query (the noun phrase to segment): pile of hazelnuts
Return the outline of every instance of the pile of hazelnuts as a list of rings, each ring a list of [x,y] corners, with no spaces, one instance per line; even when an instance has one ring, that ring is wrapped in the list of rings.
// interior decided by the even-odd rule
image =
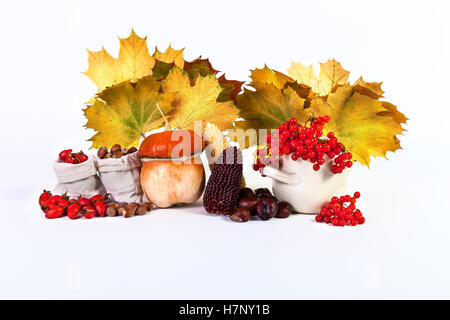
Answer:
[[[141,204],[132,202],[132,203],[123,202],[115,203],[117,202],[112,202],[107,205],[106,215],[110,217],[119,216],[123,216],[124,218],[128,218],[132,217],[136,215],[144,215],[148,212],[152,210],[153,206],[151,202],[145,202]]]
[[[109,151],[107,147],[102,147],[98,150],[97,154],[98,158],[103,159],[113,158],[117,159],[137,151],[137,147],[126,148],[122,148],[120,144],[116,144],[112,146],[110,150]]]
[[[258,217],[259,219],[264,221],[273,218],[286,218],[290,216],[292,212],[292,206],[286,202],[279,202],[273,194],[266,188],[259,188],[254,191],[249,188],[242,188],[239,193],[237,209],[230,214],[230,219],[236,222],[248,222],[252,217]]]

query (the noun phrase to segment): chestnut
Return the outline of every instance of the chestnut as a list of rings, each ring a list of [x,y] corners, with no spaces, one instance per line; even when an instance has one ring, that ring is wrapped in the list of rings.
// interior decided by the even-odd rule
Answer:
[[[241,208],[245,208],[249,209],[252,216],[256,215],[256,211],[255,207],[257,202],[258,202],[258,198],[255,196],[251,197],[248,197],[240,198],[238,202],[238,207]]]
[[[101,159],[105,158],[105,157],[108,153],[108,149],[105,147],[100,147],[102,148],[98,149],[97,156]]]
[[[110,150],[111,153],[113,154],[118,151],[121,151],[121,145],[117,144],[116,144],[112,146]]]
[[[236,222],[246,222],[250,220],[251,216],[250,210],[247,208],[236,208],[235,211],[230,214],[230,219]]]
[[[278,205],[278,210],[275,217],[278,218],[286,218],[290,216],[292,212],[292,207],[289,203],[285,202],[279,202]]]
[[[271,194],[270,190],[267,188],[257,188],[257,190],[256,188],[254,192],[258,198],[259,196],[260,198],[260,195],[264,193],[265,194]]]
[[[252,189],[245,187],[246,188],[241,188],[239,192],[239,199],[244,198],[252,198],[256,197],[256,196]]]
[[[277,202],[274,199],[270,198],[261,198],[257,203],[255,206],[256,212],[258,217],[262,220],[268,220],[274,217],[276,214],[278,210]]]

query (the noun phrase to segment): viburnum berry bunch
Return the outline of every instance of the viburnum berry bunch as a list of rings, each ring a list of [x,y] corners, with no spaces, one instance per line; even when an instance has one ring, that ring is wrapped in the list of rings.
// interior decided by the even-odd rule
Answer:
[[[334,196],[328,204],[322,207],[320,213],[314,218],[318,222],[332,223],[335,226],[343,226],[348,225],[355,226],[358,224],[362,224],[366,221],[360,210],[355,207],[356,201],[360,196],[360,192],[356,191],[353,196],[347,195],[339,197]]]
[[[298,123],[296,118],[293,118],[279,126],[275,132],[266,136],[266,144],[258,148],[256,162],[253,166],[253,170],[257,171],[263,168],[270,163],[274,164],[281,155],[291,155],[291,159],[295,161],[299,159],[308,160],[312,163],[314,171],[319,171],[321,167],[325,162],[325,156],[329,159],[334,159],[334,162],[330,169],[332,173],[337,174],[342,173],[345,168],[349,168],[353,165],[351,152],[346,152],[343,144],[339,142],[332,131],[328,132],[325,137],[323,133],[324,125],[330,121],[330,117],[326,115],[309,121],[304,125]]]
[[[88,156],[82,151],[75,153],[72,152],[72,149],[68,149],[61,151],[59,154],[59,159],[64,162],[66,163],[77,164],[82,163],[88,160]]]

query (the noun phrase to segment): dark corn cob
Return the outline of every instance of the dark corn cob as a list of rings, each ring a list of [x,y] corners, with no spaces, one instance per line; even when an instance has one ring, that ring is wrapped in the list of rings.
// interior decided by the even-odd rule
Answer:
[[[242,161],[242,152],[236,147],[229,147],[223,151],[221,156],[217,160],[207,184],[203,199],[203,204],[206,211],[210,213],[219,213],[225,215],[229,215],[236,209],[241,182],[243,168]]]

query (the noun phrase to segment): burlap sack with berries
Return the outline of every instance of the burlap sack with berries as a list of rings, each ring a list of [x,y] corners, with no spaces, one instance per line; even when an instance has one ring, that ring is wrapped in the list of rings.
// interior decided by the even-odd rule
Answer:
[[[138,151],[118,158],[113,158],[101,159],[96,156],[97,165],[100,179],[110,197],[110,199],[116,202],[125,202],[129,203],[134,202],[141,203],[142,201],[143,191],[140,182],[140,172],[141,162],[138,155]]]
[[[66,163],[59,160],[56,160],[53,165],[53,168],[56,174],[58,183],[52,193],[61,195],[65,193],[72,198],[80,195],[87,198],[99,194],[105,194],[106,192],[97,174],[97,169],[95,159],[93,156],[89,156],[89,158],[84,162],[77,164]]]

